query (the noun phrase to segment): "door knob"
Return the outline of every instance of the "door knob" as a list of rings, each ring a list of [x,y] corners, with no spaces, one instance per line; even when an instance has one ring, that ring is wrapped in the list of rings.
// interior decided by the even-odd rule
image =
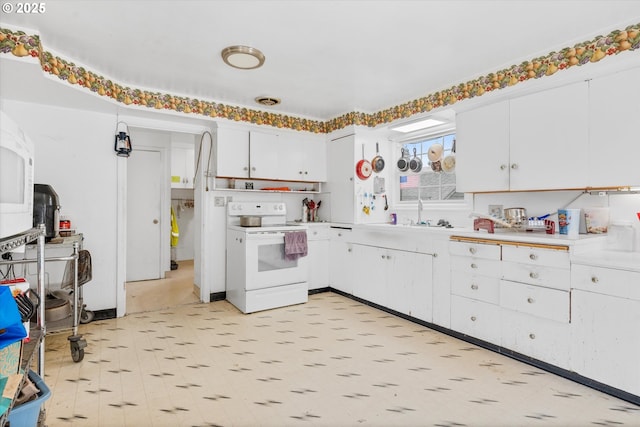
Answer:
[[[158,219],[154,219],[153,222],[153,224],[158,224],[159,223]]]

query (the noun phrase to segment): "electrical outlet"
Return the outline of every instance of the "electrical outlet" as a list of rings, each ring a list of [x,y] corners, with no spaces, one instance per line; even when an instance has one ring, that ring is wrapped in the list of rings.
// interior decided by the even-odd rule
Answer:
[[[225,205],[225,198],[223,197],[214,197],[214,206],[219,207],[224,207]]]

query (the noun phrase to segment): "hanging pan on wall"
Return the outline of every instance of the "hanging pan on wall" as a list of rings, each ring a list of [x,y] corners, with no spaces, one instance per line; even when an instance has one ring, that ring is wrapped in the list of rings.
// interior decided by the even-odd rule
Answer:
[[[376,155],[371,162],[372,166],[374,172],[377,173],[381,172],[384,168],[385,166],[385,162],[381,155],[379,153],[379,145],[377,141],[376,143]]]
[[[372,173],[372,167],[370,162],[364,158],[364,143],[362,146],[362,158],[356,165],[356,174],[359,179],[364,180],[368,179]]]
[[[397,162],[397,166],[400,171],[403,172],[407,171],[409,167],[409,163],[410,159],[409,156],[409,152],[403,148],[401,150],[401,157]]]

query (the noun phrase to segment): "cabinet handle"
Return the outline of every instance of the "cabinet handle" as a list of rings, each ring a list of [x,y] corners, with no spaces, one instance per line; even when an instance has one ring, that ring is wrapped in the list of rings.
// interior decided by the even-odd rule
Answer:
[[[352,252],[352,249],[350,248],[349,247],[348,252]]]
[[[437,258],[438,256],[438,254],[437,253],[433,253],[432,257],[433,255],[433,258]]]
[[[305,171],[304,174],[307,175],[308,173],[309,172]]]
[[[247,167],[244,167],[243,170],[246,171],[250,168]]]
[[[473,247],[471,247],[470,246],[469,251],[471,254],[475,254],[477,251],[477,249]]]
[[[472,284],[471,287],[472,290],[477,290],[478,288],[479,287],[475,284]]]
[[[534,333],[530,333],[529,336],[529,338],[533,340],[533,339],[537,338],[536,337]]]
[[[299,174],[303,174],[303,172],[301,171],[299,171]]]
[[[511,169],[515,170],[518,169],[518,165],[515,163],[514,162],[511,166]]]
[[[252,167],[251,170],[254,171],[257,169],[254,167]]]
[[[599,280],[596,276],[592,276],[591,278],[591,282],[594,283],[598,283],[599,281]]]
[[[477,269],[479,267],[474,263],[473,263],[469,266],[473,269]]]
[[[527,297],[527,302],[531,304],[535,302],[535,300],[533,298],[529,297],[528,299]]]
[[[500,166],[500,170],[504,170],[508,167],[504,164],[503,164]]]
[[[531,260],[535,260],[539,257],[536,254],[532,253],[529,256],[529,257]]]
[[[342,233],[338,233],[338,237],[342,237]]]
[[[385,255],[380,256],[383,258],[381,259],[385,259]]]
[[[316,231],[314,231],[313,234],[316,235],[319,233]]]
[[[476,316],[472,316],[471,315],[470,320],[475,322],[476,320]]]
[[[532,272],[529,274],[530,278],[535,279],[537,279],[539,277],[538,273],[534,272]]]

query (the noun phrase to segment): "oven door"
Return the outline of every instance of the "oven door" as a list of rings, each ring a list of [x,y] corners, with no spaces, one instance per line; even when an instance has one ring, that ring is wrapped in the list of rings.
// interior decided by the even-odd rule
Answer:
[[[301,257],[294,260],[285,259],[284,232],[259,232],[259,233],[246,233],[246,290],[253,290],[305,282],[307,281],[307,264],[306,257]]]

